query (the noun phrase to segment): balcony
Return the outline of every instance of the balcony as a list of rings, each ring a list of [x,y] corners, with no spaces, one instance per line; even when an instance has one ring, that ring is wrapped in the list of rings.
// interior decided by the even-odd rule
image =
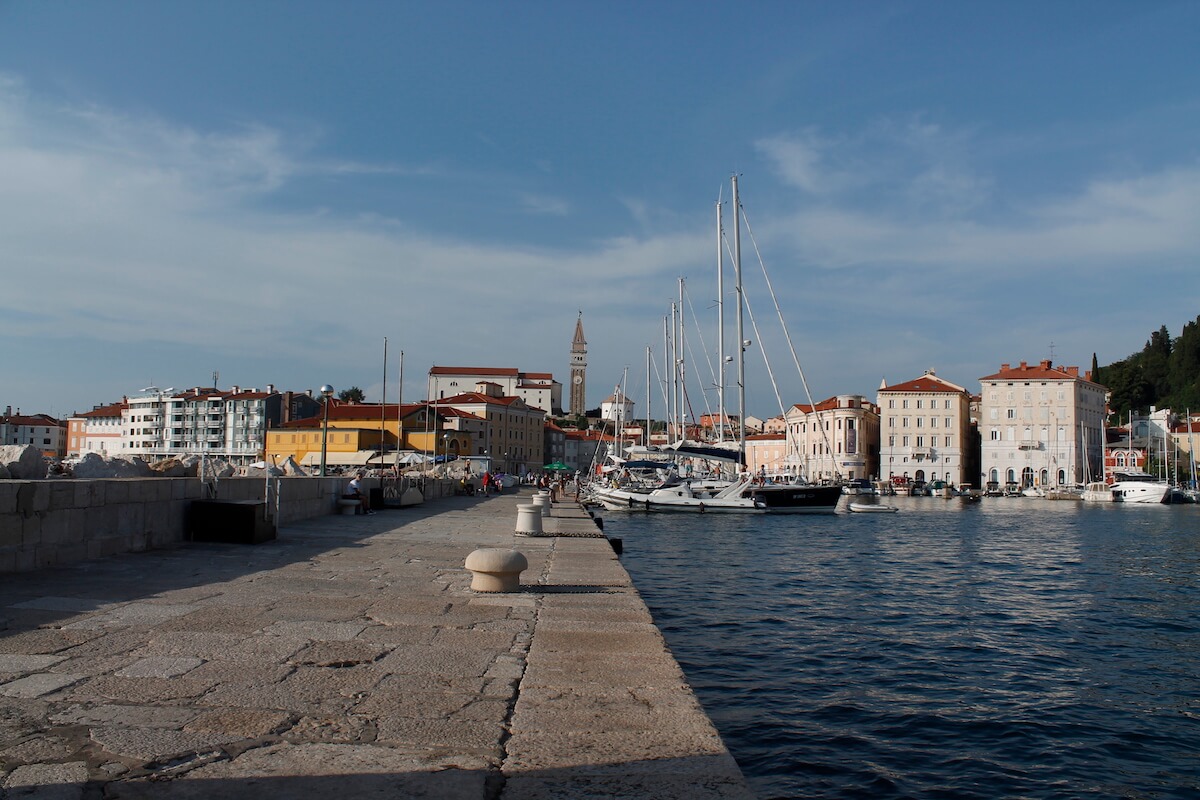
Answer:
[[[1040,441],[1030,440],[1022,440],[1018,445],[1018,449],[1024,451],[1035,451],[1043,449],[1043,445]]]
[[[915,447],[910,449],[909,457],[917,461],[933,459],[933,448],[929,447]]]

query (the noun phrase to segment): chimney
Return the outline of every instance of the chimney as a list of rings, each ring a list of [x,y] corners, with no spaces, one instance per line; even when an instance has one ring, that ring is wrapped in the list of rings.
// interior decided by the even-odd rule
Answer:
[[[1012,366],[1008,363],[1002,363],[1000,366],[1000,371],[1008,371],[1011,367]]]
[[[1066,373],[1073,377],[1079,377],[1079,366],[1069,366],[1065,368]]]
[[[312,398],[313,396],[313,390],[310,388],[305,390],[306,393],[308,397]]]
[[[1019,369],[1024,370],[1028,369],[1028,365],[1026,361],[1022,360],[1019,365]]]
[[[1046,360],[1042,360],[1039,364],[1040,368],[1045,369],[1050,369],[1052,365],[1052,361],[1048,359]]]
[[[275,393],[275,389],[274,385],[269,383],[266,390],[268,394],[273,394]]]
[[[231,393],[234,394],[238,394],[240,390],[239,386],[237,385],[232,385],[231,388]]]

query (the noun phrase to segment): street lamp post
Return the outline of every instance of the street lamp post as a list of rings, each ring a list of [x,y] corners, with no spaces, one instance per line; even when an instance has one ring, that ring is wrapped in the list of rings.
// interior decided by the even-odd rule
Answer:
[[[332,386],[326,384],[321,387],[320,392],[324,399],[323,430],[320,469],[320,473],[321,477],[325,477],[328,473],[326,468],[329,410],[330,401],[334,391]]]

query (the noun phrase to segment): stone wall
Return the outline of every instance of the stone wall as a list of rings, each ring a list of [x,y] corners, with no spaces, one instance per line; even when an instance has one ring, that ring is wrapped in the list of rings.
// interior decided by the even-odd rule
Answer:
[[[89,480],[74,479],[26,481],[0,480],[0,573],[31,570],[124,553],[179,546],[185,543],[185,524],[190,501],[212,497],[196,478],[117,478]],[[347,481],[342,477],[293,478],[270,482],[279,488],[277,526],[337,512],[337,500]],[[216,483],[216,499],[238,501],[263,500],[269,482],[259,478],[225,478]],[[272,515],[277,504],[273,495],[270,501]],[[368,488],[375,484],[368,478],[363,485]]]

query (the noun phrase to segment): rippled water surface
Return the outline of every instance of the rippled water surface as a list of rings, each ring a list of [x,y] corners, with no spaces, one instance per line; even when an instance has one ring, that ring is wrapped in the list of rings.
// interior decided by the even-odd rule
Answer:
[[[1200,779],[1200,506],[1131,507],[1025,499],[988,499],[972,505],[934,498],[887,498],[902,511],[891,515],[781,516],[605,515],[606,534],[624,538],[624,562],[703,704],[760,797],[1072,798],[1077,797],[1199,798]]]

